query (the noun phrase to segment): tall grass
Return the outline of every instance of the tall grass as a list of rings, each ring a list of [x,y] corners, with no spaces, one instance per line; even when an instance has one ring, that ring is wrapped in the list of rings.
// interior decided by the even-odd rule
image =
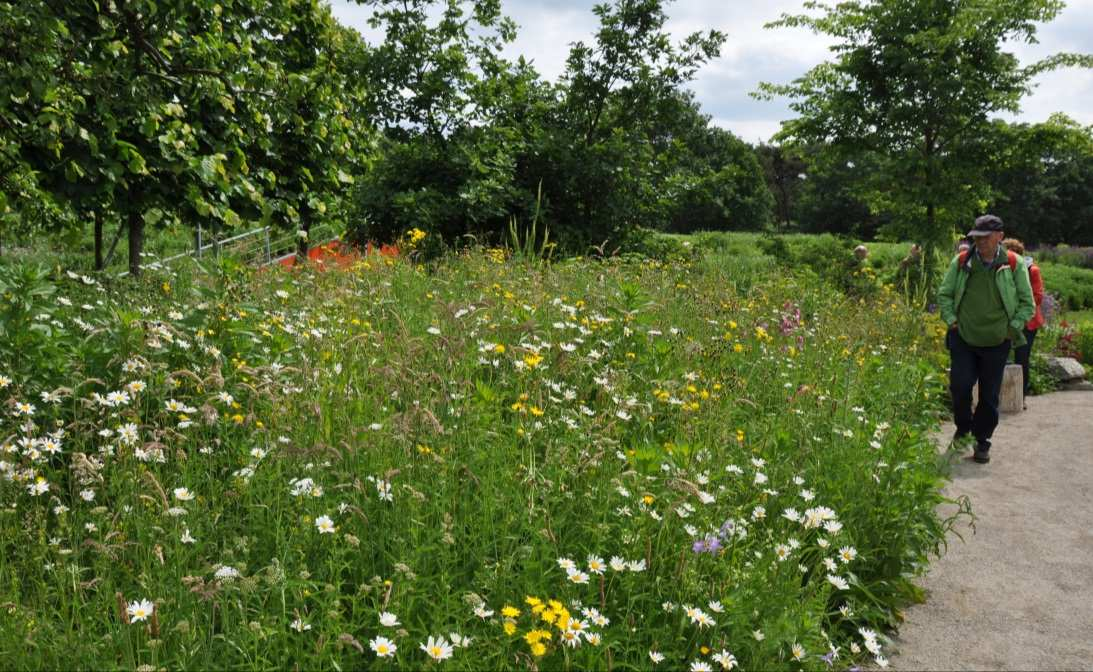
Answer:
[[[349,271],[250,271],[239,266],[211,276],[147,278],[108,286],[63,274],[22,281],[21,294],[48,283],[21,317],[41,326],[23,358],[1,362],[0,601],[0,657],[8,668],[609,669],[684,668],[703,664],[786,670],[844,668],[883,654],[884,631],[917,593],[910,581],[942,543],[948,522],[937,517],[943,469],[929,436],[939,417],[943,364],[933,323],[888,292],[849,298],[816,279],[709,254],[690,264],[627,260],[521,263],[474,251],[424,269],[399,260],[368,258]],[[435,662],[421,645],[439,636],[454,647],[450,658]]]

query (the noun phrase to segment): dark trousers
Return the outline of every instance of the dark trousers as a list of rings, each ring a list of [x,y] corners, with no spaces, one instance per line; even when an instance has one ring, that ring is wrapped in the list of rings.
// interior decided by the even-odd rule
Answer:
[[[1033,330],[1024,329],[1024,334],[1027,342],[1026,345],[1015,348],[1014,351],[1015,363],[1022,365],[1023,375],[1023,384],[1024,396],[1028,396],[1030,388],[1030,356],[1032,347],[1037,331]]]
[[[1008,339],[998,346],[984,347],[971,346],[964,341],[956,330],[951,330],[946,337],[951,356],[950,385],[955,423],[959,434],[972,433],[982,448],[989,449],[991,436],[999,421],[999,397],[1005,368],[1010,350],[1011,343]],[[979,399],[973,414],[972,405],[972,390],[979,382]]]

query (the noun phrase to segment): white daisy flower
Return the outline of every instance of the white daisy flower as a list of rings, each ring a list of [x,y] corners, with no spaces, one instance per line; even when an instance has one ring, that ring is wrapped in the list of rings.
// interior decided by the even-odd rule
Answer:
[[[155,608],[153,603],[146,599],[136,601],[132,602],[127,605],[127,613],[131,622],[139,622],[147,620],[152,614]]]
[[[374,653],[380,658],[384,658],[393,656],[397,650],[397,645],[392,641],[383,636],[378,636],[369,642],[369,646]]]

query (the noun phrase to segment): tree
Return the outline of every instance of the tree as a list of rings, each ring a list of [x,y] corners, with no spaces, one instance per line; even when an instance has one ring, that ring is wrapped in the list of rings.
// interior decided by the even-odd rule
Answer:
[[[707,119],[695,112],[681,89],[703,63],[716,55],[724,36],[714,31],[695,34],[674,45],[667,34],[663,0],[619,0],[593,8],[601,23],[593,44],[578,43],[573,46],[560,84],[545,83],[523,59],[511,64],[498,56],[503,44],[512,39],[516,27],[501,16],[497,0],[370,0],[374,25],[384,27],[385,41],[369,52],[365,71],[371,84],[369,115],[384,133],[380,156],[358,187],[356,199],[363,237],[392,238],[414,225],[452,241],[468,233],[476,239],[497,241],[504,236],[511,216],[524,223],[537,216],[550,228],[551,239],[568,249],[582,252],[607,240],[618,245],[636,225],[663,227],[670,217],[663,194],[675,184],[686,185],[698,197],[722,200],[718,226],[728,221],[724,209],[756,205],[742,175],[727,169],[726,161],[748,156],[729,141],[718,144],[734,158],[710,162],[684,151],[688,142],[711,142]],[[700,165],[704,174],[685,179],[680,171]]]
[[[806,165],[796,152],[778,145],[760,144],[755,150],[763,170],[765,179],[774,199],[777,222],[784,229],[788,229],[796,217],[797,194],[806,175]]]
[[[728,131],[711,125],[709,115],[702,113],[693,93],[679,91],[666,98],[661,106],[662,112],[652,130],[652,145],[656,154],[656,170],[653,177],[654,190],[659,196],[661,212],[656,215],[665,222],[659,227],[683,233],[699,230],[762,230],[768,228],[772,219],[773,199],[765,181],[759,159],[754,149]]]
[[[518,81],[500,54],[504,44],[514,39],[515,26],[501,14],[499,0],[365,0],[360,3],[372,8],[371,26],[384,28],[385,40],[367,51],[362,60],[361,75],[369,84],[362,110],[383,135],[376,160],[354,196],[358,224],[353,236],[361,241],[369,239],[392,240],[410,228],[420,228],[452,242],[462,235],[500,231],[516,198],[513,186],[515,138],[499,120],[506,84]]]
[[[658,207],[658,177],[671,173],[663,169],[664,153],[671,145],[671,132],[680,113],[680,89],[692,80],[701,66],[718,55],[726,35],[714,30],[693,33],[674,45],[665,28],[667,17],[664,0],[615,0],[592,8],[601,22],[593,43],[576,42],[571,48],[562,82],[565,93],[557,147],[570,158],[561,184],[544,184],[544,190],[557,196],[555,216],[563,221],[582,223],[585,230],[573,230],[574,246],[624,238],[635,225],[657,226],[663,214]]]
[[[265,184],[265,219],[297,233],[297,258],[306,261],[312,227],[318,217],[334,218],[341,205],[341,196],[362,169],[371,135],[366,120],[353,120],[351,113],[362,106],[366,84],[356,75],[366,51],[360,34],[336,24],[328,6],[315,0],[282,0],[280,13],[253,17],[252,31],[265,37],[254,45],[259,60],[268,65],[263,71],[262,87],[274,94],[258,100],[267,128],[259,129],[253,162]]]
[[[990,164],[989,177],[993,195],[990,210],[998,214],[1006,224],[1007,230],[1028,244],[1047,243],[1065,243],[1073,245],[1093,245],[1093,126],[1084,127],[1064,115],[1056,114],[1042,124],[1009,124],[999,121],[992,127],[991,142],[996,154]]]
[[[794,214],[800,230],[809,233],[824,233],[870,239],[883,232],[898,239],[904,236],[884,229],[891,228],[891,218],[886,211],[874,211],[863,197],[859,188],[865,175],[874,180],[886,169],[886,162],[874,153],[861,152],[852,160],[844,160],[843,156],[823,146],[810,146],[801,149],[801,157],[807,167],[798,190]]]
[[[937,246],[946,240],[953,228],[985,205],[989,192],[982,170],[990,148],[982,142],[992,112],[1018,110],[1021,97],[1030,90],[1034,76],[1054,68],[1071,65],[1093,66],[1092,57],[1061,53],[1023,68],[1004,47],[1008,41],[1035,41],[1036,24],[1055,19],[1064,4],[1056,0],[861,0],[829,5],[809,1],[806,6],[820,15],[785,15],[767,27],[804,27],[836,38],[835,61],[820,64],[789,85],[761,84],[758,96],[789,95],[798,118],[785,122],[777,138],[791,143],[822,143],[842,161],[852,160],[863,152],[875,153],[883,162],[881,171],[862,176],[858,190],[873,211],[890,213],[919,239]]]
[[[64,130],[72,121],[73,105],[78,93],[64,74],[66,56],[61,40],[68,30],[63,22],[52,15],[42,2],[0,2],[0,59],[5,64],[0,71],[0,249],[15,242],[18,237],[29,237],[44,230],[55,229],[71,222],[53,196],[41,183],[43,176],[38,167],[26,161],[22,151],[28,146],[40,146],[51,152],[60,152]]]
[[[19,5],[31,15],[28,23],[52,36],[41,86],[27,90],[28,106],[41,105],[43,114],[20,119],[29,129],[18,138],[19,161],[49,186],[51,194],[80,203],[83,211],[96,213],[96,222],[104,211],[116,212],[128,234],[129,270],[139,275],[146,227],[171,218],[213,218],[230,227],[240,223],[239,208],[261,208],[262,194],[248,176],[247,156],[255,122],[253,100],[269,94],[248,85],[264,65],[255,60],[249,24],[259,14],[276,12],[278,5],[260,0],[223,5],[210,0],[174,4],[152,0],[117,0],[107,3],[64,3],[29,0]]]

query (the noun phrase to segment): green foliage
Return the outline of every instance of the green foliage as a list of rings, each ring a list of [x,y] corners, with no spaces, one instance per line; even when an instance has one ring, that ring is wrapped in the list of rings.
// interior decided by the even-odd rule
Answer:
[[[849,160],[821,145],[812,145],[801,153],[808,166],[804,179],[799,186],[794,211],[798,230],[807,233],[829,233],[871,240],[891,225],[894,218],[889,214],[875,214],[867,199],[860,190],[862,180],[871,175],[883,174],[885,168],[873,153],[862,153]],[[905,237],[895,232],[887,232],[897,239]]]
[[[625,253],[634,254],[645,258],[668,262],[680,262],[690,260],[695,257],[696,246],[689,241],[673,235],[669,235],[649,229],[639,228],[631,233],[622,249]]]
[[[1078,356],[1079,361],[1085,364],[1087,368],[1093,363],[1093,321],[1083,321],[1077,323],[1074,330],[1073,347]]]
[[[370,111],[387,136],[374,167],[355,193],[355,240],[385,240],[410,227],[422,228],[451,242],[468,235],[482,243],[502,243],[511,217],[527,222],[538,215],[550,229],[554,241],[564,250],[583,253],[594,247],[617,248],[637,226],[675,230],[737,226],[763,227],[769,214],[769,198],[750,148],[724,132],[709,126],[709,118],[699,113],[692,95],[680,90],[703,63],[716,54],[724,37],[716,32],[693,35],[673,46],[664,28],[666,18],[661,0],[621,1],[593,8],[601,22],[593,44],[574,44],[560,85],[546,84],[526,61],[506,62],[495,53],[512,35],[512,25],[501,17],[497,3],[449,3],[438,20],[426,11],[432,3],[421,0],[410,4],[375,2],[374,24],[385,27],[386,41],[369,56],[367,73],[377,85]]]
[[[773,197],[763,178],[763,171],[755,151],[748,145],[728,132],[708,125],[708,117],[701,117],[696,123],[695,137],[683,137],[676,141],[680,145],[671,152],[682,156],[675,160],[681,167],[668,177],[660,190],[668,230],[680,233],[721,230],[764,230],[772,224]],[[665,162],[672,166],[672,161],[666,157]]]
[[[549,228],[545,226],[540,234],[538,230],[540,218],[541,191],[537,196],[536,207],[529,224],[527,228],[521,229],[515,216],[511,217],[509,222],[508,237],[509,248],[514,258],[526,262],[547,260],[551,255],[555,246],[550,240]]]
[[[14,62],[0,78],[0,116],[11,122],[3,126],[1,152],[23,179],[22,196],[37,195],[72,214],[52,221],[95,222],[96,264],[102,263],[103,223],[117,221],[127,229],[130,272],[140,271],[146,227],[202,222],[215,233],[261,222],[308,230],[310,213],[325,214],[346,182],[351,181],[360,132],[346,114],[355,89],[337,55],[360,41],[335,26],[328,9],[315,0],[250,0],[225,4],[209,1],[172,4],[153,0],[104,4],[31,2],[0,4],[0,34],[28,43],[12,51]]]
[[[1093,308],[1093,270],[1075,267],[1064,264],[1057,264],[1045,262],[1037,262],[1040,267],[1046,291],[1050,292],[1056,296],[1061,305],[1061,309],[1077,310]]]
[[[1008,232],[1029,244],[1060,243],[1075,245],[1093,245],[1093,126],[1084,127],[1063,115],[1055,114],[1047,122],[1036,124],[1007,124],[995,121],[989,139],[996,156],[991,163],[990,180],[995,196],[989,209],[1003,218]],[[1093,267],[1093,255],[1086,264]]]
[[[28,668],[125,667],[344,669],[377,664],[410,669],[430,664],[418,644],[453,631],[474,640],[442,665],[455,670],[524,668],[645,668],[652,648],[683,668],[712,642],[732,652],[743,669],[797,670],[788,653],[795,643],[814,656],[840,645],[839,670],[865,662],[848,651],[862,629],[896,625],[901,607],[920,596],[910,580],[940,548],[951,521],[938,516],[943,479],[930,433],[937,423],[944,378],[931,322],[893,297],[847,298],[808,272],[771,272],[728,254],[705,253],[682,264],[620,258],[543,264],[499,263],[498,256],[473,250],[441,259],[427,271],[409,262],[370,257],[346,271],[254,271],[226,264],[217,275],[154,275],[112,286],[31,270],[4,271],[7,288],[52,287],[34,294],[34,307],[81,335],[59,352],[61,387],[45,369],[13,371],[10,357],[0,359],[6,412],[0,416],[0,502],[0,596],[8,621],[0,631],[0,656]],[[557,600],[601,640],[566,649],[559,626],[538,619],[526,597]],[[378,662],[368,642],[380,634],[398,643],[394,658]],[[524,637],[534,624],[553,633],[537,658]],[[127,618],[125,605],[152,601],[156,619]],[[717,623],[701,629],[680,607],[699,607]],[[630,562],[625,569],[588,567],[613,555]],[[570,558],[587,577],[566,574],[558,559]],[[702,239],[734,249],[737,242],[720,233]],[[401,619],[395,628],[378,624],[384,610]],[[694,550],[716,537],[719,549]],[[577,602],[605,618],[581,614]]]
[[[1093,270],[1093,248],[1087,247],[1074,247],[1064,244],[1055,246],[1039,247],[1030,252],[1038,262],[1058,264]]]
[[[513,39],[515,26],[500,13],[500,3],[495,0],[484,2],[416,0],[410,1],[374,0],[364,3],[373,9],[371,25],[383,28],[386,39],[363,57],[360,74],[370,83],[362,113],[385,133],[376,161],[355,192],[350,237],[358,242],[395,240],[402,232],[415,227],[451,244],[465,234],[498,243],[521,195],[514,183],[515,157],[521,140],[502,116],[512,100],[525,96],[531,73],[527,68],[512,68],[498,54],[502,46]],[[437,15],[429,10],[439,4],[444,10]]]
[[[8,362],[8,375],[18,380],[26,380],[35,376],[47,384],[56,382],[58,376],[67,364],[65,350],[71,346],[70,337],[66,329],[55,321],[54,314],[57,308],[54,296],[56,289],[48,268],[31,264],[0,265],[0,361]]]
[[[820,278],[845,292],[854,296],[867,296],[875,294],[880,288],[875,270],[863,260],[856,257],[854,251],[857,242],[851,239],[837,237],[829,234],[815,236],[802,236],[791,245],[785,236],[763,237],[758,243],[759,251],[773,258],[784,268],[808,268]]]
[[[777,145],[761,144],[755,149],[775,204],[774,210],[779,228],[783,230],[788,229],[797,219],[797,201],[807,165],[803,159],[788,148]]]
[[[1035,75],[1060,66],[1090,66],[1093,57],[1061,54],[1022,68],[1013,54],[1003,50],[1007,41],[1034,40],[1037,24],[1056,18],[1063,4],[1054,0],[996,2],[992,0],[874,0],[829,6],[810,2],[806,6],[820,14],[785,15],[768,27],[804,27],[834,39],[836,60],[818,65],[791,85],[762,84],[758,96],[789,96],[798,118],[785,122],[779,138],[803,145],[821,142],[837,163],[873,156],[883,169],[858,175],[855,191],[873,213],[888,213],[900,226],[900,231],[933,246],[945,246],[951,231],[986,206],[990,193],[985,171],[991,149],[985,141],[991,112],[1016,110]]]
[[[1044,336],[1045,329],[1041,329],[1037,335],[1030,360],[1029,370],[1030,382],[1029,394],[1033,396],[1051,393],[1058,388],[1058,383],[1048,369],[1044,353],[1051,353],[1055,350],[1050,344],[1041,342]]]

